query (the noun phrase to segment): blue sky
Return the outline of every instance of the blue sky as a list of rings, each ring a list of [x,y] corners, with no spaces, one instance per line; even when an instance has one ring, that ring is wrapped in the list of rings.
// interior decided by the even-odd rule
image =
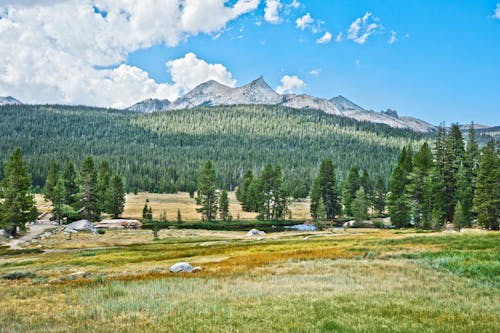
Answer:
[[[378,111],[389,108],[396,109],[400,115],[411,115],[435,124],[456,122],[500,125],[500,0],[389,0],[383,1],[361,0],[130,0],[126,2],[111,0],[0,0],[0,44],[10,46],[0,48],[0,96],[11,95],[27,103],[59,103],[125,107],[146,98],[175,98],[208,79],[216,79],[225,84],[240,86],[262,75],[273,88],[288,92],[302,93],[328,98],[341,94],[363,107]]]
[[[271,24],[262,19],[263,3],[259,11],[249,14],[229,23],[218,39],[211,35],[198,35],[172,49],[163,45],[131,53],[126,62],[146,70],[156,81],[169,82],[169,76],[165,66],[166,61],[181,57],[187,52],[191,52],[210,63],[221,63],[231,72],[239,85],[247,83],[262,74],[273,88],[279,86],[282,75],[296,75],[306,83],[301,92],[322,97],[333,97],[340,94],[363,106],[377,111],[394,107],[400,114],[416,116],[436,124],[442,122],[474,122],[500,125],[500,20],[493,17],[496,1],[490,1],[313,1],[301,0],[300,7],[283,16],[281,24]],[[352,22],[367,12],[378,18],[382,27],[362,44],[346,39],[345,35]],[[316,34],[308,28],[303,31],[297,28],[295,20],[308,13],[313,19],[324,21]],[[328,31],[333,35],[331,43],[318,45],[315,41]],[[344,35],[343,42],[335,42],[335,37],[342,31]],[[394,30],[397,40],[392,44],[387,43]],[[309,74],[313,70],[319,70],[317,75]]]

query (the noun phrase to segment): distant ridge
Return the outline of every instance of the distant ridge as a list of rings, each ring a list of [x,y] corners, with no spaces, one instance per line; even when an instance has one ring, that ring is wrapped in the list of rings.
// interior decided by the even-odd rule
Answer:
[[[0,97],[0,106],[3,105],[18,105],[23,104],[23,103],[13,97],[9,96],[5,97]]]
[[[127,109],[129,110],[146,113],[172,110],[187,109],[202,106],[245,105],[278,105],[298,109],[320,110],[326,113],[355,119],[361,121],[386,124],[395,128],[407,128],[419,132],[433,132],[436,127],[422,120],[410,117],[399,117],[394,109],[381,112],[367,110],[340,95],[329,100],[304,94],[290,94],[280,95],[269,86],[262,76],[244,86],[233,88],[212,80],[203,83],[197,86],[183,96],[174,101],[149,99],[135,104]]]

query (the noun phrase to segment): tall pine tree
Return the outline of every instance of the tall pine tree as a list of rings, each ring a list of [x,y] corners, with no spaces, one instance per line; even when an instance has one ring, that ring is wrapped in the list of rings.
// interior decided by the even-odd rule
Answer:
[[[95,171],[93,158],[89,156],[84,161],[81,168],[78,180],[80,190],[77,196],[78,198],[78,204],[82,217],[91,221],[99,221],[101,210],[100,212],[99,194],[96,187],[97,179],[96,173]]]
[[[202,206],[196,210],[202,214],[202,220],[209,222],[213,221],[216,217],[218,205],[218,196],[216,190],[216,175],[211,162],[209,160],[199,174],[198,179],[197,204]]]
[[[497,151],[496,151],[494,142],[490,141],[482,150],[482,155],[480,160],[475,192],[474,203],[477,208],[477,215],[478,223],[486,229],[499,230],[500,198],[500,158]]]

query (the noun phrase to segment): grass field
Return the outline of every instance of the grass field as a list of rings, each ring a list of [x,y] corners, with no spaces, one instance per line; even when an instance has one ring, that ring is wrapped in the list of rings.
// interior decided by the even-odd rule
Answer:
[[[415,233],[410,231],[360,230],[305,233],[290,232],[267,234],[264,240],[249,239],[241,232],[190,230],[161,230],[159,241],[152,241],[152,232],[145,230],[127,230],[107,231],[105,235],[79,234],[69,241],[61,233],[40,242],[45,253],[8,255],[5,250],[0,252],[0,312],[0,332],[497,332],[500,324],[500,234],[495,232],[455,233]],[[168,272],[170,264],[184,260],[203,268],[198,273],[175,275]],[[28,277],[17,280],[4,279],[14,272]]]
[[[166,211],[168,220],[175,220],[177,216],[177,210],[180,209],[183,220],[188,221],[200,221],[200,213],[196,212],[197,206],[194,199],[189,197],[189,193],[165,194],[157,194],[142,192],[135,194],[127,194],[125,207],[123,216],[135,218],[141,218],[142,212],[146,199],[149,199],[153,212],[154,218],[158,218],[163,211]],[[234,192],[228,192],[230,207],[230,212],[234,220],[239,216],[241,220],[254,220],[258,214],[245,212],[241,210],[241,206],[237,200]],[[305,220],[310,219],[309,206],[308,201],[297,201],[292,204],[290,208],[292,212],[292,219],[297,220]]]

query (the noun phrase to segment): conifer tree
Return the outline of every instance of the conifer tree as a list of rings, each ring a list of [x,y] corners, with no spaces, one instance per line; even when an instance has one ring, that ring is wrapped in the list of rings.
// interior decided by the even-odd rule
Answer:
[[[419,151],[415,154],[414,159],[412,172],[409,175],[409,183],[406,188],[407,194],[412,204],[412,217],[416,227],[429,226],[430,224],[432,207],[431,202],[431,191],[429,187],[430,182],[429,179],[430,178],[433,165],[433,155],[426,141],[421,147]]]
[[[494,142],[490,141],[482,150],[482,155],[480,159],[474,200],[474,203],[477,209],[477,215],[478,223],[486,229],[499,230],[500,199],[500,159],[496,150]]]
[[[180,209],[178,209],[177,214],[177,220],[176,218],[177,223],[180,223],[178,224],[182,223],[182,218]]]
[[[367,169],[363,170],[362,176],[360,178],[360,187],[363,187],[365,192],[366,197],[369,203],[371,202],[372,198],[373,187],[372,185],[368,171],[366,170]]]
[[[411,171],[412,164],[411,159],[411,150],[407,150],[405,146],[402,150],[400,158],[391,176],[390,185],[391,192],[389,198],[389,211],[392,224],[399,228],[408,226],[410,222],[410,203],[408,199],[406,188],[409,182],[409,174]]]
[[[64,194],[63,203],[69,205],[74,206],[76,202],[76,196],[79,190],[76,182],[77,176],[73,163],[67,162],[64,167],[62,171],[62,176],[64,188]]]
[[[79,186],[80,190],[78,194],[78,204],[83,218],[87,219],[91,221],[96,221],[100,219],[100,212],[99,195],[96,188],[96,176],[93,159],[92,157],[87,157],[83,163],[81,169],[79,177]]]
[[[61,221],[62,215],[62,206],[64,203],[64,199],[65,195],[64,190],[64,180],[62,176],[60,176],[57,181],[52,193],[52,199],[53,208],[52,210],[54,219],[59,222]]]
[[[55,162],[52,162],[50,166],[48,175],[46,179],[45,184],[43,191],[43,192],[45,199],[49,200],[53,200],[54,194],[54,189],[57,183],[59,178],[57,166]]]
[[[345,215],[352,216],[353,214],[351,207],[352,202],[356,195],[356,193],[360,186],[359,179],[358,169],[356,167],[352,167],[345,182],[343,194],[342,199],[343,199],[344,209]]]
[[[453,224],[455,229],[459,231],[464,227],[466,222],[465,219],[463,212],[462,205],[460,201],[458,201],[456,206],[455,209],[453,220]]]
[[[202,220],[205,221],[210,222],[216,218],[218,203],[218,196],[216,190],[216,175],[211,162],[209,160],[199,174],[198,179],[197,204],[202,206],[196,210],[202,214]]]
[[[320,219],[324,218],[324,216],[320,215],[319,209],[321,204],[322,204],[323,199],[322,201],[320,182],[320,176],[317,176],[313,181],[310,193],[310,212],[311,216],[315,222],[319,220]],[[324,204],[323,207],[324,209]]]
[[[0,219],[0,227],[13,236],[17,236],[17,228],[24,231],[26,222],[32,221],[37,218],[37,213],[33,196],[29,191],[31,186],[31,177],[24,162],[21,150],[18,147],[11,155],[4,167],[3,179],[0,184]]]
[[[320,168],[319,175],[319,179],[322,202],[324,206],[326,213],[326,218],[331,220],[339,213],[338,208],[339,204],[339,200],[338,196],[336,192],[336,179],[334,166],[332,160],[328,159],[322,162]]]
[[[105,202],[106,212],[110,213],[114,219],[119,217],[123,213],[125,201],[125,194],[124,190],[123,181],[121,177],[117,175],[113,175],[110,180],[109,184],[105,192],[105,196],[104,198]]]
[[[384,212],[386,204],[386,192],[387,194],[385,183],[384,181],[380,176],[377,180],[375,187],[374,194],[372,199],[372,203],[375,211],[379,214],[381,214]]]
[[[245,173],[242,178],[241,184],[236,191],[236,195],[237,199],[241,204],[243,211],[255,211],[255,206],[253,196],[251,192],[251,186],[253,179],[253,174],[250,168]]]
[[[227,221],[229,216],[229,205],[228,194],[227,192],[224,188],[221,192],[219,202],[219,214],[220,218],[224,221]]]
[[[361,186],[356,193],[356,196],[352,203],[352,207],[353,215],[354,218],[357,223],[360,223],[365,220],[368,219],[368,207],[369,203],[366,197],[366,195],[363,187]]]
[[[101,211],[105,211],[109,202],[107,198],[106,199],[108,189],[110,184],[111,173],[108,161],[102,161],[99,167],[97,175],[96,187],[96,191],[98,195],[99,199],[99,208]]]
[[[434,149],[434,167],[431,173],[432,182],[431,183],[432,202],[433,212],[432,214],[434,222],[442,223],[447,216],[445,204],[445,189],[444,180],[446,137],[444,125],[438,126],[438,129]]]
[[[444,198],[443,202],[444,206],[444,211],[448,220],[453,221],[454,208],[458,199],[458,174],[460,166],[464,158],[464,144],[460,129],[458,124],[453,124],[447,137],[445,149],[445,162],[443,171],[444,193]]]

